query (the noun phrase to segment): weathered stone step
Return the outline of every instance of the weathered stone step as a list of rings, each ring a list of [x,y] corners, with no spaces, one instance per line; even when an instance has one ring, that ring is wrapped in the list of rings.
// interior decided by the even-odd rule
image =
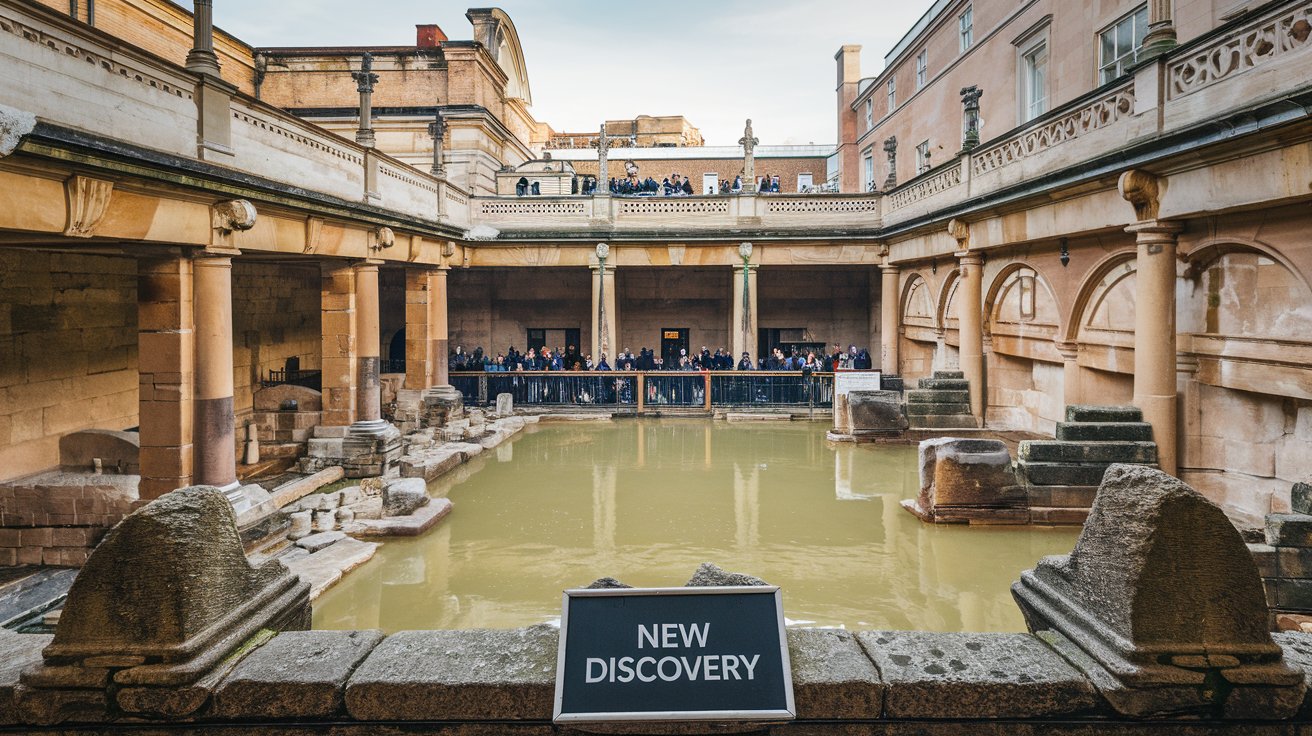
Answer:
[[[1096,422],[1100,423],[1115,422],[1142,422],[1142,410],[1132,406],[1073,405],[1066,406],[1065,417],[1065,422]]]
[[[969,382],[962,379],[953,379],[923,378],[918,380],[918,388],[922,390],[942,390],[965,391],[969,391]]]
[[[1031,507],[1066,508],[1087,509],[1091,507],[1098,491],[1098,486],[1082,486],[1034,485],[1026,487],[1028,503]]]
[[[1132,441],[1094,442],[1069,442],[1058,440],[1025,440],[1020,443],[1017,456],[1020,462],[1104,463],[1120,463],[1147,464],[1157,462],[1157,450],[1155,442]]]
[[[933,371],[933,379],[963,380],[965,378],[964,371]]]
[[[1097,486],[1101,484],[1105,472],[1110,465],[1105,463],[1085,464],[1059,463],[1040,463],[1027,462],[1018,465],[1019,473],[1026,484],[1033,486]]]
[[[906,393],[907,403],[969,403],[969,391],[935,390],[913,390]]]
[[[933,403],[923,402],[908,403],[905,408],[905,412],[908,417],[914,416],[970,415],[970,406],[968,402],[937,402]]]
[[[908,415],[908,423],[911,428],[924,429],[938,429],[979,428],[973,416],[968,414],[942,415]]]
[[[1056,426],[1056,440],[1084,442],[1091,441],[1153,441],[1151,424],[1141,422],[1093,422],[1071,423],[1062,422]]]

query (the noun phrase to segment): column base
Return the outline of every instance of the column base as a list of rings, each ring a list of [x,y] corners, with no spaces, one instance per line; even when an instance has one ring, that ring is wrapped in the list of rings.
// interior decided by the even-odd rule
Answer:
[[[420,421],[421,426],[425,428],[434,427],[443,427],[447,422],[464,417],[463,395],[451,385],[438,385],[425,390],[422,394],[422,403]]]

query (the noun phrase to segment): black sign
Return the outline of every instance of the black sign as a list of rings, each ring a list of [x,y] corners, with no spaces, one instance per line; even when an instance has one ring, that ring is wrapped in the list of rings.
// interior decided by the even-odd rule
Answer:
[[[555,697],[554,721],[791,720],[795,715],[790,669],[779,590],[773,586],[747,587],[571,590],[564,595]]]

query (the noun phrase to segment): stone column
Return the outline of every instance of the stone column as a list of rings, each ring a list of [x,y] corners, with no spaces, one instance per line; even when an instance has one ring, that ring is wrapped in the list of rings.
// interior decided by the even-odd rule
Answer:
[[[1056,348],[1063,360],[1063,401],[1065,406],[1075,405],[1083,403],[1081,381],[1081,370],[1078,364],[1078,344],[1074,342],[1057,342]]]
[[[615,309],[616,301],[615,278],[614,266],[608,261],[591,267],[592,277],[591,303],[592,307],[591,318],[592,329],[591,342],[591,353],[595,362],[600,360],[600,354],[605,353],[610,364],[614,367],[618,328]]]
[[[323,263],[321,281],[321,345],[323,426],[338,427],[352,424],[356,417],[357,338],[355,313],[356,287],[355,270],[344,262]]]
[[[372,126],[372,91],[379,78],[377,74],[372,73],[372,56],[371,52],[365,52],[362,57],[360,71],[352,74],[353,80],[357,82],[357,90],[359,94],[359,128],[356,133],[355,138],[357,142],[364,147],[371,148],[375,147],[375,136]]]
[[[435,367],[432,340],[433,325],[431,319],[430,301],[432,297],[432,271],[424,268],[412,267],[406,270],[405,330],[406,334],[406,377],[404,383],[404,389],[421,391],[432,386],[435,378]]]
[[[191,259],[175,256],[145,259],[138,261],[138,309],[140,482],[138,493],[142,500],[153,499],[178,488],[192,485],[193,463],[193,388],[195,361],[193,301],[193,265]]]
[[[1158,56],[1177,46],[1177,32],[1173,20],[1173,0],[1150,0],[1148,4],[1149,14],[1148,29],[1142,43],[1142,47],[1137,60],[1142,61]]]
[[[598,181],[594,196],[610,196],[608,170],[608,152],[609,144],[605,124],[601,123],[598,142]]]
[[[881,308],[881,369],[884,373],[900,375],[899,356],[900,321],[900,288],[899,267],[891,264],[881,266],[882,277]]]
[[[757,308],[756,266],[745,261],[733,271],[733,305],[732,348],[735,367],[744,352],[750,353],[754,367],[759,357],[756,353],[757,331],[758,327]]]
[[[213,49],[212,0],[194,0],[193,23],[193,47],[186,56],[185,66],[189,72],[217,77],[221,73],[217,57]]]
[[[971,411],[979,425],[983,426],[984,419],[982,305],[982,257],[977,253],[966,251],[960,258],[960,278],[958,310],[960,347],[959,352],[959,365],[969,383]]]
[[[381,410],[379,298],[379,266],[377,262],[366,261],[355,265],[355,330],[357,338],[356,349],[356,417],[351,426],[352,434],[374,434],[382,431],[391,426],[382,419]]]
[[[236,489],[236,447],[233,405],[234,384],[231,285],[231,257],[198,257],[193,262],[195,310],[195,365],[194,484],[214,486],[224,490]]]
[[[448,280],[449,268],[444,265],[430,272],[430,284],[428,306],[429,311],[430,361],[433,367],[433,381],[435,386],[446,387],[450,385],[448,358],[449,354],[448,289]]]
[[[746,119],[744,135],[738,143],[744,147],[744,159],[742,193],[751,193],[756,191],[754,159],[754,147],[759,144],[759,140],[754,137],[751,119]]]
[[[1126,229],[1136,235],[1137,245],[1134,356],[1134,404],[1143,410],[1144,420],[1152,425],[1154,439],[1158,447],[1159,465],[1164,472],[1175,475],[1177,471],[1176,456],[1177,434],[1176,321],[1175,286],[1177,275],[1177,235],[1183,229],[1178,223],[1146,220]]]

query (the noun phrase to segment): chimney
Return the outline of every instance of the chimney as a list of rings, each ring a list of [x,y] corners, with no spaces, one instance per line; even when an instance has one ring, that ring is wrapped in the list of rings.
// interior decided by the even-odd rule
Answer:
[[[417,47],[422,48],[433,48],[440,47],[442,43],[449,39],[438,25],[434,24],[428,24],[426,25],[416,25],[417,33]]]

